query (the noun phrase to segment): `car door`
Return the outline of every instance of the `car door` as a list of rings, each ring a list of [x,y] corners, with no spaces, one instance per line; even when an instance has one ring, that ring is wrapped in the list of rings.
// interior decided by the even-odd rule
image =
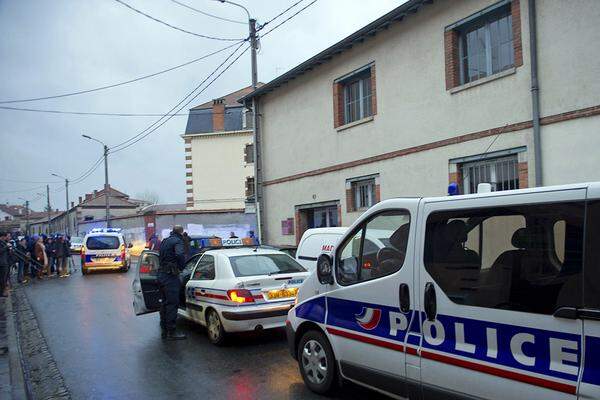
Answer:
[[[157,278],[159,263],[158,253],[150,251],[143,251],[140,255],[136,272],[132,285],[133,295],[133,303],[135,314],[138,315],[155,312],[160,309],[161,297]]]
[[[585,255],[584,306],[573,315],[583,319],[585,339],[584,346],[584,357],[585,363],[579,390],[580,399],[600,399],[600,245],[600,192],[600,188],[593,184],[588,191]]]
[[[200,257],[192,274],[186,286],[186,307],[191,318],[201,324],[205,324],[204,312],[207,305],[218,296],[210,291],[214,288],[215,274],[215,257],[209,254],[205,254]]]
[[[421,302],[422,336],[420,351],[421,361],[422,392],[425,398],[468,398],[505,399],[532,398],[564,400],[577,398],[578,383],[581,370],[583,321],[579,318],[572,318],[568,310],[581,304],[583,239],[586,191],[574,189],[513,195],[493,195],[474,198],[424,202],[420,211],[422,216],[418,238],[419,282]]]
[[[327,293],[327,330],[343,376],[347,379],[371,386],[398,396],[407,397],[405,362],[405,342],[412,317],[410,295],[413,285],[413,249],[410,238],[414,237],[412,217],[416,211],[418,200],[398,200],[391,207],[389,202],[385,208],[376,208],[348,233],[335,251],[335,286]],[[385,243],[384,247],[378,246],[368,238],[373,236],[370,231],[376,231],[380,243]]]

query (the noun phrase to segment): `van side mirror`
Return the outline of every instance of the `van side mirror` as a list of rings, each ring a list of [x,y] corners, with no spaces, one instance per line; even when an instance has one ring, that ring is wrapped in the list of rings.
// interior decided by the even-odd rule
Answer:
[[[317,275],[318,279],[321,284],[334,284],[333,275],[333,267],[332,269],[333,262],[330,256],[326,254],[321,254],[317,260]]]

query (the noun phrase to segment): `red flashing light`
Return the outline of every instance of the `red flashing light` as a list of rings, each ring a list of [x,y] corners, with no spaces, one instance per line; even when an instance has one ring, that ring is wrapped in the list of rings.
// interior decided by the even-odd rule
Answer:
[[[228,290],[227,295],[230,300],[236,303],[252,303],[254,302],[254,298],[250,291],[246,289],[235,289],[231,290]]]

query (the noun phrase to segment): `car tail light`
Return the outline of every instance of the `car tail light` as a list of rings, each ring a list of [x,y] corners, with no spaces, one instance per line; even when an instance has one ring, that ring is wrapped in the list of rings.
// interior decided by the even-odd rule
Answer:
[[[121,255],[121,260],[124,261],[126,257],[126,252],[125,248],[126,249],[124,244],[123,243],[120,247]]]
[[[83,266],[85,263],[85,259],[86,247],[84,246],[82,246],[80,251],[81,255],[81,265]]]
[[[254,302],[254,300],[253,296],[249,290],[245,289],[235,289],[227,291],[228,298],[232,301],[236,303],[250,303]]]

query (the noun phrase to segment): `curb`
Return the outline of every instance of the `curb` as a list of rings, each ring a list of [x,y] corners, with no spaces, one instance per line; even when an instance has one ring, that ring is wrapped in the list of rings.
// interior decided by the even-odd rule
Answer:
[[[12,305],[12,295],[7,297],[6,309],[7,319],[7,326],[9,365],[11,388],[11,400],[27,400],[31,399],[30,393],[27,389],[24,377],[23,366],[23,361],[21,351],[18,342],[18,335],[14,320],[15,316]]]

